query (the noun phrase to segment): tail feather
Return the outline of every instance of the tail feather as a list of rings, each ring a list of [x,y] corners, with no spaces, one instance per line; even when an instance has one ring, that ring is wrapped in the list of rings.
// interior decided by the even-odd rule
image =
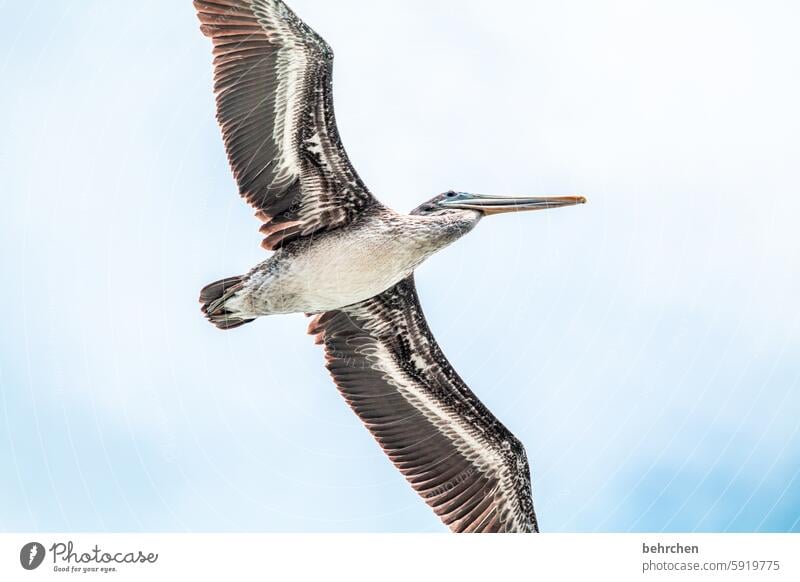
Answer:
[[[243,288],[243,277],[231,277],[211,284],[202,289],[200,296],[203,312],[209,321],[219,328],[225,330],[235,329],[255,320],[253,319],[246,319],[236,316],[226,308],[226,302],[239,291]]]

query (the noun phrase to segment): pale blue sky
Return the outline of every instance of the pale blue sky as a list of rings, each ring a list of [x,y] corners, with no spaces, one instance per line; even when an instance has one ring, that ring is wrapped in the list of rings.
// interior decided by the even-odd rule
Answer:
[[[340,130],[355,166],[380,200],[405,211],[447,188],[497,194],[584,194],[591,205],[545,214],[494,218],[420,269],[417,284],[431,324],[451,361],[482,399],[526,445],[533,468],[536,507],[545,531],[800,531],[800,337],[798,333],[800,164],[800,39],[795,32],[800,12],[795,2],[620,1],[497,1],[451,0],[397,2],[296,0],[290,4],[331,43],[337,55],[335,91]],[[245,271],[264,257],[253,213],[236,196],[214,119],[209,42],[200,33],[190,1],[0,1],[6,29],[0,40],[0,263],[4,279],[0,291],[0,526],[1,530],[226,531],[442,531],[442,527],[400,477],[341,399],[323,368],[321,350],[305,335],[305,317],[275,317],[225,335],[203,321],[195,299],[207,282]]]

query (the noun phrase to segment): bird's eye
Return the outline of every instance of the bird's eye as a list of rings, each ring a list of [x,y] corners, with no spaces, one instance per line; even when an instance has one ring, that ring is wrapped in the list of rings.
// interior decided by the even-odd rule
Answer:
[[[457,193],[453,191],[451,191],[447,193],[447,197],[452,198],[456,197],[457,195]]]

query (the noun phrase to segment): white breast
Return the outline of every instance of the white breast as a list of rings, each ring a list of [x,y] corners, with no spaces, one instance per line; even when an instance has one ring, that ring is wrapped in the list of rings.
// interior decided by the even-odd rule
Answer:
[[[449,244],[475,224],[467,222],[462,225],[453,222],[453,235],[443,234],[442,229],[433,230],[429,217],[405,216],[398,220],[384,215],[347,228],[316,236],[300,246],[279,252],[249,275],[244,290],[225,304],[229,310],[243,317],[255,317],[272,314],[289,313],[316,313],[338,309],[366,300],[385,291],[410,275],[419,264],[438,250]]]
[[[386,228],[378,230],[370,230],[367,237],[363,230],[345,234],[339,237],[331,237],[326,243],[312,246],[308,251],[294,258],[286,274],[278,284],[287,284],[299,305],[294,306],[296,310],[310,312],[327,311],[360,302],[383,292],[411,274],[416,266],[427,256],[418,246],[391,229]]]

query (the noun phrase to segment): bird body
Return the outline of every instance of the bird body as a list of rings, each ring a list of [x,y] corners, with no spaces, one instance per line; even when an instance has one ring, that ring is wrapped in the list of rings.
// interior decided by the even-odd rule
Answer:
[[[244,320],[275,314],[304,313],[314,314],[337,309],[360,302],[380,294],[409,276],[418,265],[474,228],[481,218],[480,213],[469,210],[438,216],[402,215],[385,208],[377,208],[361,216],[347,228],[323,233],[317,236],[292,242],[254,269],[241,280],[241,288],[214,309],[226,311],[229,317]]]
[[[246,275],[228,278],[204,287],[200,299],[204,314],[220,329],[233,329],[267,315],[298,313],[315,315],[308,330],[325,349],[327,366],[341,394],[401,474],[453,532],[536,532],[539,527],[533,507],[529,466],[523,445],[480,401],[448,362],[425,320],[414,283],[413,271],[426,259],[472,230],[484,217],[504,213],[549,209],[586,203],[583,197],[497,197],[450,191],[436,196],[408,214],[396,213],[375,199],[354,170],[340,141],[333,108],[332,82],[333,54],[327,43],[306,25],[280,0],[194,0],[203,32],[213,40],[217,117],[240,194],[256,209],[265,237],[262,247],[275,253]]]

